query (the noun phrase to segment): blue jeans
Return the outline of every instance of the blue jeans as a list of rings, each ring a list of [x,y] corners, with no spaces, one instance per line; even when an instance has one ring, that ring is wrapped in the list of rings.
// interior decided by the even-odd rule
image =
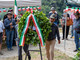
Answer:
[[[71,27],[71,37],[73,37],[73,24]]]
[[[11,30],[6,30],[6,34],[7,38],[6,41],[8,50],[9,49],[13,48],[12,47],[14,34],[14,30],[10,31]]]
[[[74,36],[76,47],[77,50],[79,50],[80,46],[80,34],[78,34],[74,29]]]

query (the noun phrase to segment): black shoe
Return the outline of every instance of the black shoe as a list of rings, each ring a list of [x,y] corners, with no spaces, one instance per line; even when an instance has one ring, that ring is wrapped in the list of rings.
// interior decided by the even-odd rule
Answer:
[[[8,48],[8,51],[10,51],[10,48]]]
[[[79,50],[74,50],[74,52],[77,52]]]
[[[11,48],[10,50],[12,51],[14,49]]]
[[[12,45],[15,46],[17,45]]]
[[[1,53],[0,51],[0,55],[3,55],[2,51]]]
[[[64,40],[63,38],[62,40]]]
[[[68,38],[65,39],[68,40]]]

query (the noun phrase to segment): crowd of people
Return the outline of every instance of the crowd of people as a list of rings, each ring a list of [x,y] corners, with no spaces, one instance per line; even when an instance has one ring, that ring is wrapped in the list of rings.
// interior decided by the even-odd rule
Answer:
[[[76,50],[75,48],[74,52],[80,51],[80,13],[77,11],[76,13],[74,9],[71,14],[70,14],[64,10],[63,13],[62,18],[60,20],[62,28],[63,33],[62,31],[63,35],[62,40],[67,39],[65,40],[69,40],[68,37],[70,28],[71,26],[71,39],[74,35],[75,46],[76,44]],[[52,25],[51,27],[52,31],[49,35],[48,40],[46,42],[46,49],[47,59],[50,60],[55,60],[53,59],[54,57],[54,48],[56,40],[56,36],[58,39],[58,43],[60,44],[61,43],[60,39],[59,28],[58,30],[59,26],[59,17],[57,12],[54,7],[52,7],[50,12],[49,13],[49,18]]]
[[[1,51],[2,42],[2,38],[4,38],[6,34],[6,43],[8,51],[9,51],[13,50],[12,46],[13,46],[14,43],[15,45],[14,41],[15,43],[15,39],[18,40],[16,39],[18,36],[18,32],[17,31],[18,27],[19,19],[16,20],[14,17],[13,12],[13,10],[9,10],[11,11],[7,11],[9,12],[4,16],[3,21],[3,23],[0,18],[0,55],[3,55]],[[77,10],[76,14],[74,9],[73,13],[69,14],[68,13],[64,11],[62,17],[61,21],[60,19],[62,28],[63,33],[62,31],[63,35],[62,40],[67,39],[65,40],[70,40],[68,38],[70,27],[71,25],[71,39],[74,35],[75,46],[76,44],[76,49],[73,51],[75,52],[79,50],[80,50],[79,47],[80,49],[80,15],[78,11]],[[60,39],[59,26],[59,17],[57,12],[54,7],[52,7],[50,13],[49,11],[49,16],[50,22],[52,25],[51,26],[52,32],[50,32],[47,40],[46,41],[46,47],[45,45],[46,49],[47,59],[49,60],[53,60],[54,56],[54,48],[56,41],[56,36],[59,44],[61,43]],[[66,30],[66,34],[65,32]]]
[[[71,14],[69,14],[64,11],[61,21],[62,28],[63,32],[63,39],[61,40],[64,40],[65,35],[65,31],[66,31],[66,40],[70,40],[68,38],[70,28],[71,26],[71,39],[74,35],[75,46],[76,44],[76,49],[73,51],[75,52],[79,50],[80,50],[79,47],[80,49],[80,14],[77,10],[76,13],[74,9]],[[65,30],[65,26],[66,26],[66,30]],[[66,25],[65,24],[66,22]]]
[[[9,51],[13,50],[12,46],[16,46],[16,41],[15,40],[17,37],[17,32],[16,28],[17,30],[17,25],[19,22],[19,18],[15,19],[17,18],[14,18],[13,10],[9,10],[5,16],[4,14],[3,23],[0,18],[0,55],[4,55],[3,54],[1,51],[2,42],[2,38],[7,38],[6,39],[6,43],[8,51]],[[6,36],[7,37],[5,37],[5,36]]]

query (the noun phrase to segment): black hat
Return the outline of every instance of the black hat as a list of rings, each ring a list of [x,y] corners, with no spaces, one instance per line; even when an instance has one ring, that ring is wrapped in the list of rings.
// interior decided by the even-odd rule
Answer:
[[[13,12],[13,9],[9,9],[11,10],[8,10],[8,12]]]

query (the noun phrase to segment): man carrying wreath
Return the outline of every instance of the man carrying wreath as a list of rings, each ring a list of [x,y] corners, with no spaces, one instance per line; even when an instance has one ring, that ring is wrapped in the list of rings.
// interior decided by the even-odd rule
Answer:
[[[55,19],[55,15],[53,13],[50,17],[50,23],[52,24],[51,27],[52,32],[50,32],[48,38],[46,42],[46,49],[47,59],[49,60],[53,60],[54,56],[54,48],[56,41],[56,35],[58,39],[58,43],[60,44],[60,37],[59,33],[58,26],[54,24]]]

